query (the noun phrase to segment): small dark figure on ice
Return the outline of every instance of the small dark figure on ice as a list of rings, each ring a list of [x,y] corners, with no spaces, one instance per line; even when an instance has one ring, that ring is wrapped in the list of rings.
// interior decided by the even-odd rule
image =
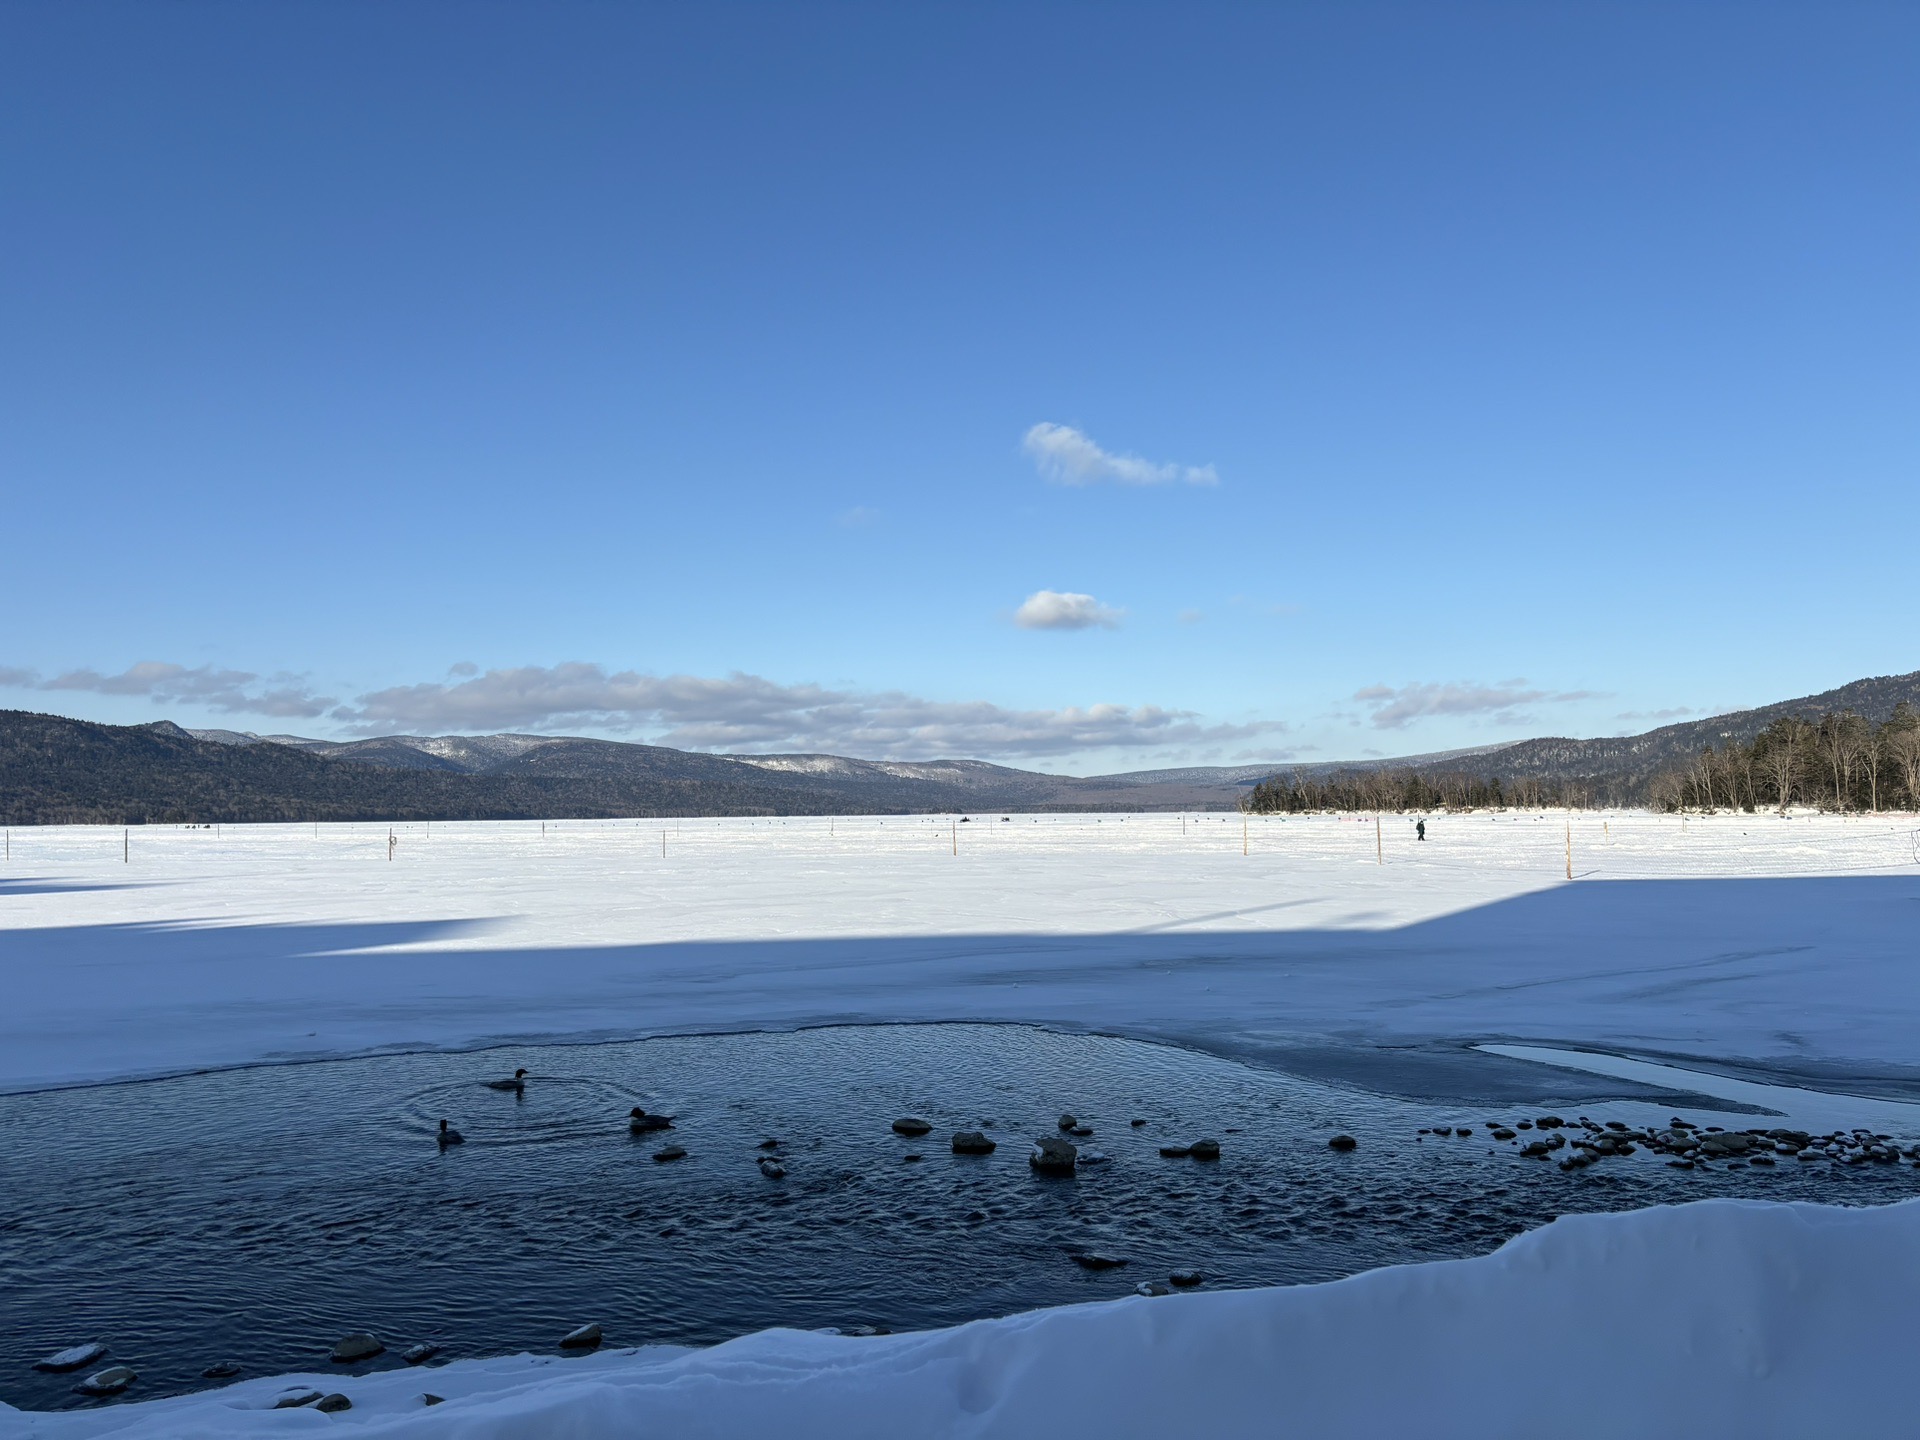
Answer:
[[[1423,818],[1416,823],[1416,833],[1418,841],[1424,841],[1426,838],[1426,823]]]

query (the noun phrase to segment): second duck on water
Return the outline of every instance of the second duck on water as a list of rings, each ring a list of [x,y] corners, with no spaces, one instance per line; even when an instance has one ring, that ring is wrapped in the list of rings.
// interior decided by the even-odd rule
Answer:
[[[670,1117],[649,1114],[642,1108],[637,1106],[630,1109],[629,1133],[640,1134],[672,1128],[672,1122]]]
[[[520,1068],[515,1071],[512,1077],[492,1080],[484,1082],[487,1088],[499,1091],[506,1091],[518,1094],[524,1093],[526,1069]]]
[[[438,1121],[437,1141],[441,1148],[464,1143],[464,1136],[458,1131],[450,1128],[449,1122],[443,1118]]]

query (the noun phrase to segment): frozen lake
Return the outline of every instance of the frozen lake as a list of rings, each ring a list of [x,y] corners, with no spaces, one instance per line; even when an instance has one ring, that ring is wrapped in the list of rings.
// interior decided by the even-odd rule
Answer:
[[[1920,1028],[1920,854],[1914,817],[1509,815],[1435,816],[1421,845],[1409,821],[1178,815],[592,822],[431,825],[384,825],[14,830],[0,888],[0,1090],[373,1050],[881,1021],[996,1021],[1164,1038],[1292,1071],[1417,1096],[1499,1097],[1525,1064],[1465,1051],[1474,1041],[1597,1048],[1889,1095],[1920,1095],[1912,1037]]]

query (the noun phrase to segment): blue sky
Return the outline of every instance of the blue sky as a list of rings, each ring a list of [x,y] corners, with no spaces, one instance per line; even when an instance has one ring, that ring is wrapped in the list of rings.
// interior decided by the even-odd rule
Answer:
[[[726,749],[969,756],[1074,771],[1426,751],[1536,733],[1609,734],[1917,667],[1913,551],[1920,506],[1920,11],[1906,5],[329,5],[9,3],[0,23],[0,706],[303,734],[549,729]]]

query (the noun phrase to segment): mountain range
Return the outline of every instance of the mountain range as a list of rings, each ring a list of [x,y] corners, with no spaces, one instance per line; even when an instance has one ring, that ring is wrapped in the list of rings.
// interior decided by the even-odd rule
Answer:
[[[822,754],[720,755],[589,738],[512,734],[480,736],[389,736],[343,741],[220,730],[188,730],[167,721],[121,727],[19,711],[0,711],[0,821],[9,824],[373,819],[377,820],[1073,810],[1231,809],[1258,780],[1278,773],[1390,768],[1591,782],[1598,793],[1625,804],[1643,795],[1648,779],[1729,738],[1747,739],[1784,714],[1810,719],[1847,708],[1880,722],[1902,701],[1920,708],[1920,672],[1859,680],[1829,691],[1614,739],[1539,738],[1501,745],[1389,758],[1164,769],[1085,777],[1049,775],[971,760],[877,761]]]

